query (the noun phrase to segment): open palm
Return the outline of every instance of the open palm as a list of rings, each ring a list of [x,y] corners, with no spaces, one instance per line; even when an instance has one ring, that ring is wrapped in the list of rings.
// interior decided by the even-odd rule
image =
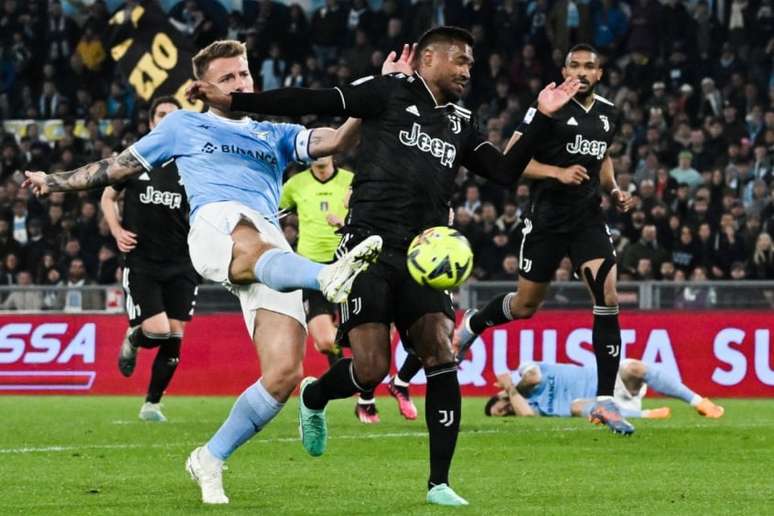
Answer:
[[[553,82],[545,87],[538,95],[538,107],[540,111],[548,115],[557,111],[567,103],[578,91],[580,87],[580,83],[577,79],[571,78],[567,78],[563,83],[558,86]]]
[[[402,73],[406,75],[412,75],[414,72],[413,64],[417,45],[415,42],[413,45],[405,44],[402,49],[401,55],[398,57],[395,51],[389,53],[382,66],[382,74],[384,75],[392,73]]]

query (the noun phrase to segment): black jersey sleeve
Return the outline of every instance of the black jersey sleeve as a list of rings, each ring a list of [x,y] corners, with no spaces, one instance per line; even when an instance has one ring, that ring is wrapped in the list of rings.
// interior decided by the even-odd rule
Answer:
[[[538,143],[552,127],[552,119],[535,109],[531,108],[519,128],[520,138],[507,153],[503,154],[476,131],[467,139],[462,164],[474,173],[503,186],[511,186],[518,182],[524,170],[533,156]]]
[[[281,88],[259,93],[232,93],[231,111],[247,112],[281,116],[302,116],[311,114],[333,116],[349,116],[359,118],[367,118],[378,116],[385,108],[391,91],[396,85],[402,74],[364,77],[346,86],[326,89],[290,88]]]

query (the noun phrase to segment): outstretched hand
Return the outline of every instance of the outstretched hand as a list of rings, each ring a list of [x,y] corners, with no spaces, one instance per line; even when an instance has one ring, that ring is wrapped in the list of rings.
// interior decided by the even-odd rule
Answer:
[[[30,188],[33,194],[38,198],[45,197],[51,192],[46,182],[46,172],[25,171],[26,178],[22,183],[20,188]]]
[[[406,75],[412,75],[414,71],[413,63],[417,46],[415,42],[414,45],[404,44],[402,50],[401,55],[398,57],[395,51],[391,51],[386,58],[382,66],[382,75],[393,73],[402,73]]]
[[[558,86],[553,82],[546,86],[538,95],[538,109],[544,114],[549,116],[565,105],[578,91],[581,84],[579,80],[574,78],[567,78],[563,83]]]
[[[222,111],[230,111],[231,103],[231,97],[223,92],[215,85],[211,83],[203,81],[194,81],[187,87],[185,92],[187,100],[192,103],[199,100],[212,107],[214,107]]]

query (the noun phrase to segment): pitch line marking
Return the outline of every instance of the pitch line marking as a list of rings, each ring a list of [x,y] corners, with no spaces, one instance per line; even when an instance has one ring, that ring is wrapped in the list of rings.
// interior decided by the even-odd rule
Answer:
[[[87,450],[133,449],[193,447],[201,445],[203,441],[189,442],[138,444],[93,444],[58,446],[58,445],[34,447],[0,448],[0,455],[5,454],[54,453]],[[395,438],[427,437],[427,431],[408,432],[368,433],[337,435],[330,436],[328,440],[396,439]],[[501,429],[461,430],[459,434],[469,436],[499,434],[512,434],[517,437],[520,433],[518,428]],[[250,439],[251,443],[269,444],[274,443],[298,442],[299,436],[292,437],[260,438]],[[551,427],[538,429],[540,431],[559,432],[593,431],[597,429],[590,426]],[[659,425],[656,429],[715,428],[720,428],[713,424],[697,424],[693,425]],[[746,428],[769,426],[765,424],[747,424],[740,428]],[[113,421],[114,424],[127,424],[122,422]]]
[[[77,451],[81,450],[120,449],[167,448],[174,448],[201,445],[201,442],[179,442],[166,444],[93,444],[58,446],[0,448],[0,454],[16,454]],[[342,440],[394,438],[427,437],[427,432],[395,432],[391,433],[367,434],[358,434],[334,436],[329,437],[330,440]],[[250,439],[251,443],[269,444],[274,443],[295,442],[300,441],[299,436],[289,437],[268,438],[262,439],[258,438]],[[459,433],[468,435],[506,433],[500,430],[481,430],[477,431],[465,431]]]

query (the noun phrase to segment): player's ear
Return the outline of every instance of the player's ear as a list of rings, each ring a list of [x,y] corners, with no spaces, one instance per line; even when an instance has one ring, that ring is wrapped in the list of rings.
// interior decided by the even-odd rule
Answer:
[[[428,67],[432,65],[434,54],[433,46],[431,45],[424,49],[419,57],[421,62],[423,66]]]

